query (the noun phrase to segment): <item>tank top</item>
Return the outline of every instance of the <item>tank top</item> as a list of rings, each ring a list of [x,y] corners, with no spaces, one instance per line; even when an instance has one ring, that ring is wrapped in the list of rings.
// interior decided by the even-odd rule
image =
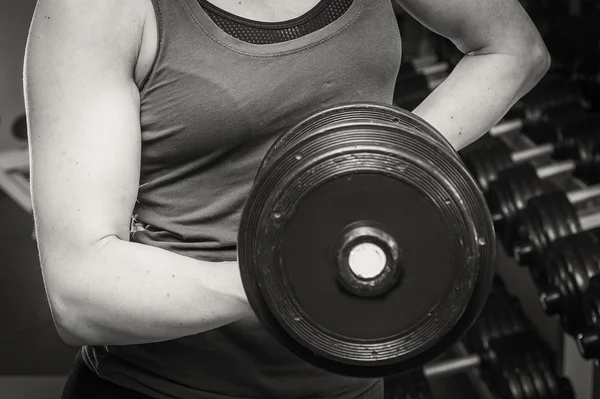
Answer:
[[[342,102],[369,101],[391,104],[401,56],[400,34],[390,0],[355,0],[343,15],[321,29],[298,38],[278,43],[258,45],[238,40],[222,31],[195,0],[153,0],[159,31],[158,52],[150,73],[140,89],[142,150],[139,193],[132,217],[131,240],[204,261],[235,261],[238,225],[243,207],[261,162],[274,140],[310,113]],[[264,329],[255,317],[251,317],[204,333],[152,344],[116,346],[88,346],[81,349],[86,364],[102,378],[157,399],[292,398],[355,398],[372,388],[380,380],[351,378],[333,374],[308,364],[291,353]]]

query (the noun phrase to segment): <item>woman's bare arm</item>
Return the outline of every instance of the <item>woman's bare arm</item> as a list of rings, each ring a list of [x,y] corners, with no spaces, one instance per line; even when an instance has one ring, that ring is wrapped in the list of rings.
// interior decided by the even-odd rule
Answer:
[[[466,55],[447,78],[414,112],[430,123],[446,136],[456,149],[460,149],[474,141],[496,124],[516,101],[534,87],[547,71],[550,65],[550,59],[544,43],[532,21],[517,0],[397,0],[403,8],[431,30],[449,39]]]
[[[215,328],[252,314],[245,296],[236,262],[212,263],[198,261],[160,249],[129,242],[130,219],[139,185],[140,147],[139,93],[133,78],[144,22],[139,3],[147,0],[40,0],[33,19],[26,54],[25,79],[26,106],[30,123],[30,138],[32,195],[41,262],[47,293],[58,331],[66,342],[73,344],[122,344],[145,343],[171,339]]]

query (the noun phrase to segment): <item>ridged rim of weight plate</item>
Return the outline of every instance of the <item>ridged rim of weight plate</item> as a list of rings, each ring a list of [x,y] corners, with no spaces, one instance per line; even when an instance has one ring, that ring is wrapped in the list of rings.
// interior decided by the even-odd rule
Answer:
[[[511,246],[513,255],[517,258],[523,243],[533,245],[534,252],[528,255],[532,264],[536,262],[552,241],[581,231],[581,226],[575,210],[563,191],[554,191],[529,200],[526,208],[522,209],[515,218],[511,231]]]
[[[467,168],[472,174],[482,190],[487,191],[491,182],[497,179],[499,172],[514,165],[510,156],[511,150],[507,145],[500,141],[494,141],[493,144],[486,145],[479,151],[475,151],[465,154],[464,159],[464,163]]]
[[[396,124],[404,128],[412,128],[429,135],[440,143],[458,158],[458,155],[447,139],[425,120],[410,112],[392,105],[369,102],[348,102],[314,112],[295,125],[275,141],[265,156],[259,170],[263,170],[282,150],[311,132],[331,124],[356,121],[371,120],[375,122],[387,122]]]
[[[508,240],[508,226],[517,213],[526,206],[527,202],[531,199],[548,192],[551,183],[540,179],[537,175],[534,167],[529,164],[522,164],[500,172],[497,179],[490,183],[486,195],[488,206],[492,214],[502,214],[502,220],[496,223],[497,235],[499,229],[502,243],[506,247]]]
[[[408,370],[440,355],[469,329],[479,314],[491,287],[496,257],[495,238],[490,216],[482,195],[475,183],[456,155],[451,153],[437,140],[413,129],[399,127],[397,123],[367,123],[363,120],[358,123],[327,124],[316,134],[312,133],[306,141],[280,147],[277,151],[277,157],[265,163],[266,167],[257,179],[249,197],[241,219],[238,241],[240,270],[249,301],[257,316],[270,331],[287,347],[308,362],[341,374],[360,376],[380,376]],[[468,261],[474,265],[477,258],[487,267],[480,269],[470,288],[471,295],[464,311],[443,337],[430,340],[420,351],[412,351],[408,357],[389,357],[382,361],[374,361],[371,355],[368,361],[358,361],[366,353],[385,354],[389,349],[375,343],[366,350],[363,343],[361,347],[345,348],[357,351],[357,358],[349,364],[346,358],[343,362],[334,353],[339,350],[333,339],[317,348],[299,344],[292,334],[300,334],[310,321],[303,318],[301,314],[293,320],[282,320],[275,317],[263,295],[266,288],[260,284],[262,278],[272,278],[276,271],[271,264],[272,259],[258,266],[255,254],[260,251],[261,261],[277,252],[276,248],[264,248],[257,242],[262,234],[272,234],[269,242],[278,241],[272,235],[282,226],[287,216],[293,213],[293,209],[309,191],[305,189],[310,183],[309,170],[324,161],[312,159],[306,151],[319,152],[310,146],[335,148],[342,160],[335,168],[348,167],[343,173],[355,173],[357,167],[368,164],[369,157],[376,153],[380,159],[382,153],[409,160],[428,173],[439,184],[449,184],[448,179],[458,183],[453,188],[447,187],[446,197],[451,196],[456,199],[452,204],[462,210],[459,222],[468,221],[467,231],[474,231],[472,236],[467,236],[474,252]],[[275,219],[271,217],[275,204],[281,204],[283,197],[295,199],[290,210],[277,210],[284,216]],[[360,147],[364,162],[347,162],[344,167],[343,156],[350,154],[355,158],[360,154],[356,150]],[[476,244],[476,233],[487,242]],[[370,165],[371,171],[378,171],[377,161]],[[303,191],[299,191],[294,187],[298,184],[304,185]],[[428,159],[435,159],[439,164],[434,167]],[[470,212],[466,211],[465,204],[470,204]],[[284,189],[273,190],[283,184]],[[299,314],[290,301],[285,306],[290,305]],[[279,197],[272,197],[277,190]],[[419,184],[414,181],[409,181],[412,185]],[[282,301],[276,306],[284,306]]]

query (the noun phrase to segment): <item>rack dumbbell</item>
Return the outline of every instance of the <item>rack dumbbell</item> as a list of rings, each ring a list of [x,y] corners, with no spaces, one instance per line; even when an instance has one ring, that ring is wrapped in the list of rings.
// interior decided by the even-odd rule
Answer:
[[[506,227],[518,211],[524,208],[529,200],[538,196],[554,191],[561,191],[550,179],[558,174],[575,169],[573,161],[564,161],[537,168],[529,164],[518,165],[500,172],[496,180],[490,183],[486,194],[488,206],[498,232],[505,231]],[[571,204],[577,204],[600,196],[600,185],[596,185],[566,193],[568,199]]]
[[[600,227],[600,208],[588,209],[579,209],[571,203],[566,192],[552,192],[530,199],[525,207],[518,212],[509,227],[507,246],[518,264],[530,266],[534,264],[548,247],[550,243],[557,239]]]
[[[588,288],[584,294],[581,303],[581,308],[582,312],[585,316],[585,325],[586,331],[578,335],[576,342],[580,353],[585,359],[594,359],[598,360],[600,357],[600,276],[596,276],[590,279]]]
[[[587,113],[587,105],[578,87],[571,82],[559,77],[549,77],[544,79],[515,105],[507,114],[504,119],[490,130],[490,136],[496,136],[519,130],[532,123],[547,122],[553,125],[559,125],[584,118]]]
[[[588,288],[590,279],[600,273],[600,228],[555,240],[536,264],[531,268],[534,279],[539,287],[540,294],[539,299],[543,310],[549,315],[558,315],[564,331],[571,335],[576,336],[585,330],[585,318],[581,308],[581,298]]]
[[[600,166],[600,117],[594,116],[569,125],[563,129],[558,129],[551,135],[545,135],[545,133],[534,133],[523,131],[523,134],[527,135],[536,142],[545,142],[554,141],[555,150],[551,156],[557,160],[572,159],[576,160],[577,166],[574,175],[589,184],[600,182],[600,173],[598,173]]]
[[[477,150],[462,155],[466,165],[481,186],[486,192],[490,183],[498,178],[500,171],[508,169],[513,165],[529,162],[541,157],[549,155],[558,160],[570,160],[572,170],[576,176],[592,184],[599,180],[600,170],[600,135],[585,134],[572,137],[562,142],[542,144],[525,150],[513,151],[504,143],[498,139],[489,139],[486,144]]]
[[[453,375],[475,369],[480,369],[485,376],[484,381],[492,392],[503,398],[546,398],[567,399],[573,397],[572,387],[567,379],[559,377],[555,369],[553,357],[550,351],[542,342],[542,338],[532,331],[528,331],[504,337],[491,339],[488,344],[488,349],[479,353],[452,360],[442,361],[436,364],[425,366],[423,370],[425,376],[429,379],[438,378]]]
[[[511,109],[503,119],[503,120],[490,129],[489,136],[496,137],[513,132],[519,131],[527,135],[528,132],[539,132],[533,128],[539,125],[540,129],[544,127],[550,136],[556,129],[570,124],[576,122],[589,116],[589,110],[578,102],[568,102],[553,105],[534,111],[525,112],[521,109]]]
[[[463,339],[463,343],[470,352],[480,352],[487,349],[491,340],[520,333],[531,330],[531,324],[526,317],[517,298],[507,292],[503,282],[497,276],[494,281],[494,286],[479,317],[472,327],[467,333]]]
[[[487,192],[491,182],[496,180],[500,172],[516,165],[528,163],[545,156],[551,155],[554,151],[554,145],[547,144],[524,150],[514,151],[497,138],[475,150],[470,151],[462,155],[465,165],[474,177],[483,191]],[[555,164],[556,167],[548,170],[542,169],[537,173],[543,176],[547,175],[552,176],[573,171],[576,165],[572,162]]]
[[[528,397],[564,399],[573,397],[571,385],[568,380],[559,377],[555,365],[555,361],[550,350],[533,330],[525,330],[506,335],[490,338],[485,346],[480,346],[481,350],[466,356],[425,366],[422,371],[427,379],[433,379],[447,377],[475,369],[478,369],[483,380],[493,392],[504,398],[521,398]],[[496,324],[501,325],[503,319],[497,319]]]
[[[559,377],[556,371],[555,360],[550,349],[544,345],[541,339],[532,328],[530,322],[526,319],[517,299],[507,292],[502,281],[496,277],[493,289],[481,313],[480,317],[466,335],[463,341],[470,354],[459,358],[443,361],[423,367],[423,374],[427,379],[443,378],[474,369],[478,369],[482,378],[492,391],[504,398],[524,398],[528,397],[565,399],[572,397],[572,390],[569,381]]]
[[[593,138],[600,130],[600,114],[587,114],[582,118],[578,118],[575,120],[570,120],[562,123],[554,121],[550,122],[541,122],[523,127],[520,132],[536,143],[548,143],[546,142],[563,143],[564,148],[575,147],[579,144],[568,142],[572,138],[586,137]]]

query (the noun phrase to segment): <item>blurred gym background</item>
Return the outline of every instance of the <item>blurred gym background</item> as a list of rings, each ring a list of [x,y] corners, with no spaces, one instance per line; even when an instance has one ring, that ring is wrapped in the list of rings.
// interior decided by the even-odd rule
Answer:
[[[2,1],[0,11],[0,226],[0,382],[0,399],[58,399],[77,348],[65,345],[56,333],[46,299],[38,259],[36,244],[32,236],[33,224],[28,194],[27,147],[22,86],[23,60],[28,29],[36,2],[32,0]],[[596,2],[579,0],[532,0],[522,1],[549,42],[555,65],[568,73],[560,74],[580,83],[578,87],[584,93],[590,112],[596,111],[599,75],[597,22],[599,15]],[[577,397],[583,399],[600,398],[600,391],[596,386],[597,373],[593,363],[584,359],[577,353],[573,339],[564,333],[557,318],[547,316],[539,306],[538,293],[526,269],[516,266],[514,261],[501,252],[499,273],[506,286],[537,330],[540,338],[553,352],[559,373],[568,377]],[[408,81],[403,80],[403,91],[397,99],[397,105],[407,105],[419,100],[418,91],[425,92],[433,87],[432,76],[441,77],[451,69],[458,55],[447,42],[426,31],[397,7],[398,20],[403,36],[403,56],[407,65],[430,65],[440,60],[447,64],[444,70],[435,69],[423,87],[414,88],[414,93],[407,93]],[[492,392],[478,379],[466,374],[430,382],[434,398],[512,397]],[[388,393],[399,398],[420,397]],[[533,398],[543,399],[543,395],[538,392]],[[411,99],[400,98],[415,93]]]

